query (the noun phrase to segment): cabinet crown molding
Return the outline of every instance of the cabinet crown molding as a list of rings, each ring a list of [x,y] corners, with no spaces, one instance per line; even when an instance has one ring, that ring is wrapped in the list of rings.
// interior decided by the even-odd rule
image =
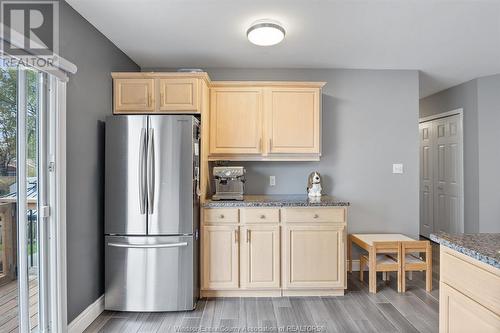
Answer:
[[[207,84],[211,84],[210,78],[206,72],[112,72],[111,74],[112,78],[117,79],[121,79],[125,78],[136,79],[144,78],[148,79],[161,78],[197,78],[205,80]]]
[[[261,88],[266,87],[273,87],[277,86],[281,87],[300,88],[321,88],[325,86],[327,82],[322,82],[300,81],[212,81],[209,87],[257,87]]]

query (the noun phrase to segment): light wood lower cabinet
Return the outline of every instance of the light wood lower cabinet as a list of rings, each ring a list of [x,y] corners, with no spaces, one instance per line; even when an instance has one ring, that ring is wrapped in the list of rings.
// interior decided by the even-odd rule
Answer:
[[[324,288],[343,288],[344,284],[344,261],[343,226],[337,226],[285,225],[283,229],[283,287],[286,289],[290,288],[295,289]]]
[[[241,227],[240,265],[241,277],[241,288],[280,288],[280,227],[277,225],[248,225]]]
[[[440,332],[459,333],[461,332],[466,333],[474,332],[489,333],[496,333],[500,332],[500,317],[485,307],[452,288],[445,283],[440,282],[440,296],[439,300],[440,306]]]
[[[346,286],[345,253],[345,208],[208,208],[203,210],[202,237],[202,296],[229,296],[334,295],[343,295]],[[294,222],[287,223],[287,218]],[[302,223],[296,222],[301,217]]]
[[[202,235],[203,239],[202,252],[203,256],[202,283],[203,289],[233,289],[239,287],[239,227],[234,225],[226,225],[222,226],[204,226]]]
[[[440,266],[439,333],[472,332],[500,332],[500,269],[484,263],[444,246],[440,246]]]

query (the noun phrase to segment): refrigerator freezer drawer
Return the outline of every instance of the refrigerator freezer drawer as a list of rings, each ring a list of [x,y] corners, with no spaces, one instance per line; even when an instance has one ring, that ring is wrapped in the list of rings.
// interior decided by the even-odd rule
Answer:
[[[190,310],[194,309],[198,295],[197,282],[195,268],[197,256],[195,252],[197,247],[192,236],[132,237],[119,236],[105,236],[105,309],[117,311],[142,311],[146,312],[159,311],[171,311]]]

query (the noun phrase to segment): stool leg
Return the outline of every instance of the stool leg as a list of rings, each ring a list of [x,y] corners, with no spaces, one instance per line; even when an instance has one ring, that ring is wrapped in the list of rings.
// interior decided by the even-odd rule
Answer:
[[[403,294],[406,290],[406,272],[404,268],[402,268],[400,272],[400,280],[399,287],[400,285],[400,290],[397,291],[399,292],[403,292]]]
[[[352,275],[352,244],[351,235],[348,235],[347,248],[348,266],[348,270]]]
[[[368,266],[369,274],[369,292],[372,293],[376,293],[376,257],[374,249],[370,249],[369,254],[369,268]]]
[[[359,278],[362,283],[364,278],[364,276],[363,278],[364,272],[364,260],[360,258],[360,259],[359,263],[360,261],[359,274]]]
[[[426,290],[429,292],[433,291],[432,290],[432,249],[430,245],[430,243],[427,248],[426,255],[426,260],[427,264],[426,271]]]
[[[431,270],[427,270],[425,271],[426,277],[426,290],[427,292],[431,292],[432,290],[432,272]]]

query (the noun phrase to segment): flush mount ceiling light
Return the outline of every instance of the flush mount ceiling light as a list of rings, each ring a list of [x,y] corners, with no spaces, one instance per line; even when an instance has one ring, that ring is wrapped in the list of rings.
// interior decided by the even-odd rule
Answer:
[[[247,37],[250,42],[256,45],[261,46],[268,46],[275,45],[279,43],[284,39],[285,35],[285,30],[282,25],[278,22],[273,20],[266,19],[256,21],[248,28],[247,33]]]

